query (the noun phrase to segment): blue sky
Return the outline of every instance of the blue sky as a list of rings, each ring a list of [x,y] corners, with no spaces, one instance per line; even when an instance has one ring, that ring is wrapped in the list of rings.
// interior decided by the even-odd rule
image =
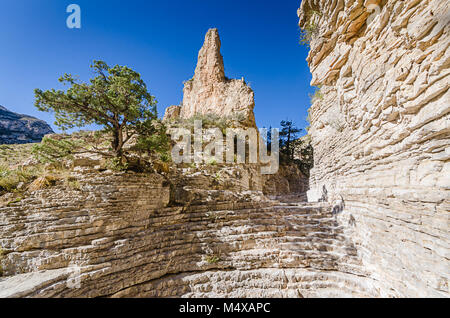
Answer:
[[[50,114],[38,112],[34,106],[34,89],[62,88],[56,80],[65,73],[79,75],[82,80],[88,80],[91,75],[89,66],[94,59],[103,60],[111,65],[126,65],[141,73],[151,92],[158,100],[158,112],[161,117],[166,107],[179,104],[182,99],[182,82],[193,76],[199,50],[203,43],[205,32],[212,27],[218,28],[221,37],[226,76],[232,78],[245,78],[255,92],[255,113],[258,127],[269,126],[278,127],[281,120],[290,118],[300,127],[305,127],[309,99],[308,94],[314,92],[310,85],[311,76],[305,60],[308,48],[299,44],[299,30],[296,12],[301,0],[266,1],[262,0],[186,0],[156,1],[134,0],[123,1],[115,0],[1,0],[0,23],[0,104],[15,112],[29,114],[45,120],[57,130]],[[78,4],[82,11],[82,29],[66,28],[66,7],[72,3]]]

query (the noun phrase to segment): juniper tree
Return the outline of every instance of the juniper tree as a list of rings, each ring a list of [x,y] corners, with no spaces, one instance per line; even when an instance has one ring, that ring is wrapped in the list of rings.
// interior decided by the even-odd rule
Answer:
[[[102,126],[105,131],[112,134],[110,155],[122,160],[123,156],[123,147],[135,134],[139,133],[139,128],[150,126],[144,123],[157,119],[156,105],[157,101],[148,91],[145,83],[141,78],[140,74],[125,66],[118,65],[111,67],[102,61],[94,61],[91,66],[95,76],[87,83],[79,81],[72,74],[66,74],[58,80],[62,83],[69,86],[67,90],[57,90],[53,89],[46,91],[35,89],[35,105],[39,110],[53,112],[56,120],[55,124],[63,130],[95,124]]]

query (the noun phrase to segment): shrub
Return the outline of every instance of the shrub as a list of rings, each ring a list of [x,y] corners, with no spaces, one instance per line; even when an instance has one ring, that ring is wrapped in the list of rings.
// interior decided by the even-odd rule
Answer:
[[[16,191],[20,183],[27,184],[31,182],[43,173],[41,167],[31,167],[12,169],[4,165],[0,165],[0,192],[12,192]]]
[[[144,123],[139,127],[140,133],[137,138],[136,146],[134,147],[137,152],[140,153],[140,157],[142,160],[142,153],[145,153],[151,156],[153,154],[158,154],[159,159],[164,163],[168,163],[172,161],[170,153],[171,141],[170,137],[167,133],[167,128],[160,120],[155,120],[151,122]]]
[[[217,164],[217,160],[214,158],[210,158],[207,163],[209,164],[207,165],[216,166]]]
[[[111,170],[117,172],[126,171],[128,168],[128,163],[121,160],[121,158],[115,157],[108,159],[107,162],[106,167]]]
[[[319,31],[319,26],[310,20],[315,16],[321,16],[323,15],[319,12],[314,10],[311,10],[308,16],[308,22],[307,22],[305,27],[300,30],[300,44],[303,45],[309,45],[311,41],[314,36],[318,35]]]
[[[164,153],[160,153],[159,156],[160,160],[165,163],[169,163],[172,162],[171,154],[168,152],[162,152]]]
[[[56,139],[49,137],[44,137],[41,143],[34,145],[32,149],[32,153],[37,160],[42,163],[54,163],[59,161],[62,159],[70,157],[74,152],[77,147],[77,143],[67,138],[60,139]]]
[[[81,191],[81,185],[77,179],[69,176],[65,180],[65,184],[68,188],[79,191],[80,189]]]
[[[7,175],[2,175],[0,178],[0,189],[5,192],[13,192],[17,187],[20,182],[17,176],[13,174],[5,174]]]
[[[305,45],[310,45],[312,38],[318,34],[318,27],[314,24],[308,24],[305,28],[301,29],[300,38],[300,44]]]
[[[222,176],[220,172],[216,172],[216,173],[213,178],[216,183],[220,183],[221,179],[222,181]]]
[[[311,104],[314,104],[316,101],[321,100],[325,97],[321,91],[322,86],[320,85],[315,88],[314,94],[309,94]]]
[[[220,258],[218,256],[214,255],[207,255],[205,259],[207,263],[211,264],[215,264],[219,262],[220,260]]]

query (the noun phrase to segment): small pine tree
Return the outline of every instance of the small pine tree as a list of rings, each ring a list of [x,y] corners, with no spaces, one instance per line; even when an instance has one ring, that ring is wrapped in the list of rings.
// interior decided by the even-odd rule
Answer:
[[[281,153],[285,154],[289,161],[294,161],[294,141],[298,139],[298,135],[303,130],[295,126],[292,120],[284,120],[280,122],[281,128],[279,135],[280,139],[280,148]]]

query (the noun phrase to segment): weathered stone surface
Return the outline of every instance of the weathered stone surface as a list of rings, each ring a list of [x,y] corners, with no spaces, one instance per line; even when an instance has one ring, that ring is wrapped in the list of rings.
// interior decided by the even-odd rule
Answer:
[[[263,188],[263,192],[268,195],[274,195],[276,196],[283,195],[283,196],[295,194],[296,195],[303,195],[307,193],[308,187],[308,178],[303,175],[296,164],[281,164],[277,173],[272,175],[265,175],[265,182]],[[297,202],[304,201],[297,198]]]
[[[181,107],[179,106],[171,106],[167,108],[166,107],[164,118],[163,116],[163,121],[170,121],[176,119],[177,119],[180,117]]]
[[[0,106],[0,144],[20,144],[40,142],[43,137],[47,134],[51,134],[54,132],[49,125],[43,121],[30,116],[18,114],[10,111],[4,107]]]
[[[36,191],[0,210],[0,242],[3,252],[0,262],[5,277],[0,278],[0,297],[304,297],[403,297],[426,296],[449,297],[449,160],[448,95],[449,41],[448,4],[444,1],[345,1],[305,0],[300,11],[300,25],[313,21],[318,28],[311,43],[311,52],[308,58],[313,74],[313,83],[322,84],[322,98],[317,98],[311,110],[311,133],[315,156],[315,167],[312,172],[310,197],[323,203],[282,203],[297,200],[297,195],[268,200],[261,191],[280,193],[303,185],[287,178],[296,173],[289,169],[267,180],[258,173],[258,165],[240,165],[222,168],[219,174],[211,167],[198,171],[182,168],[181,174],[169,176],[82,171],[77,177],[81,182],[78,190],[69,190],[60,186]],[[221,72],[210,71],[208,76],[221,80]],[[216,54],[212,61],[221,61]]]
[[[375,279],[389,283],[392,290],[403,296],[449,296],[450,265],[449,261],[450,171],[449,153],[450,149],[450,95],[449,91],[450,41],[450,14],[448,1],[442,0],[370,1],[304,0],[299,11],[301,27],[314,26],[316,35],[312,39],[308,61],[313,76],[312,85],[321,85],[321,98],[316,99],[310,110],[311,124],[310,132],[314,148],[314,168],[311,173],[309,199],[313,201],[325,200],[335,204],[339,213],[338,220],[348,228],[365,265]]]
[[[162,176],[139,174],[84,173],[77,192],[58,187],[35,191],[26,198],[0,210],[0,243],[5,253],[1,261],[5,277],[0,278],[0,297],[162,297],[167,296],[202,297],[220,296],[253,297],[265,296],[270,297],[381,296],[396,296],[384,284],[373,279],[363,268],[357,251],[343,229],[332,216],[328,205],[282,204],[269,201],[248,182],[249,188],[240,191],[218,190],[206,190],[203,177],[188,174],[176,184],[169,184]],[[179,185],[202,198],[197,200],[182,196],[172,200]]]
[[[221,43],[217,29],[210,29],[205,36],[205,42],[198,55],[198,61],[194,76],[191,80],[187,81],[184,86],[184,96],[180,111],[180,117],[186,119],[198,114],[205,115],[212,114],[224,117],[239,117],[243,119],[242,124],[251,127],[256,127],[253,110],[255,105],[254,100],[254,94],[251,88],[245,83],[244,79],[239,80],[235,79],[228,79],[225,75],[223,59],[220,51]],[[173,108],[168,112],[172,114]]]

